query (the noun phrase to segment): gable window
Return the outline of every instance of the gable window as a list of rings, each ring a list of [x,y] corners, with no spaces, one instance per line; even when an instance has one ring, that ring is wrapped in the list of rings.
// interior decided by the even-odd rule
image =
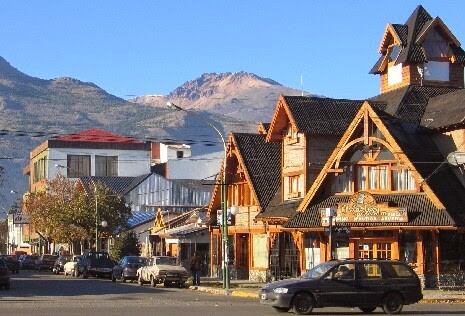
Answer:
[[[428,32],[422,46],[424,52],[426,56],[429,61],[436,59],[436,60],[449,57],[451,54],[449,44],[439,32],[435,29]]]
[[[387,75],[388,79],[388,85],[393,85],[398,84],[402,82],[402,63],[395,65],[389,65],[388,67],[388,71]]]
[[[351,166],[346,166],[343,168],[344,172],[336,176],[333,188],[333,192],[345,192],[343,193],[352,192],[353,190],[352,185],[353,181],[353,177],[352,173],[353,167]]]
[[[236,184],[230,185],[228,188],[228,199],[229,205],[242,206],[247,206],[252,205],[251,192],[249,187],[247,183],[238,183]]]
[[[116,156],[95,156],[95,176],[118,176],[118,157]]]
[[[400,169],[398,170],[392,170],[392,187],[393,191],[411,191],[416,189],[416,185],[415,180],[413,176],[413,172],[407,169]]]
[[[370,190],[386,190],[388,185],[387,180],[388,180],[387,173],[387,166],[378,165],[376,166],[369,166],[368,169],[368,180],[369,186],[368,186]]]
[[[449,81],[449,62],[430,61],[424,64],[424,79],[427,80],[445,81]]]
[[[178,159],[180,159],[184,157],[184,152],[182,151],[177,151],[176,154]]]
[[[366,175],[366,166],[360,166],[358,167],[357,168],[357,177],[356,181],[357,185],[357,189],[358,191],[362,191],[367,189],[366,180],[367,176]]]
[[[91,176],[91,159],[90,155],[67,155],[67,177],[72,178],[76,178],[80,177]]]
[[[299,187],[299,178],[300,178],[297,174],[296,176],[292,176],[288,177],[288,182],[289,190],[288,197],[291,198],[295,198],[300,196]]]

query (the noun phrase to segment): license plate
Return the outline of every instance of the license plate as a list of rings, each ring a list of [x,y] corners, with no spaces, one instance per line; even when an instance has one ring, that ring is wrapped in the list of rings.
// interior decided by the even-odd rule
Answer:
[[[267,298],[267,297],[266,293],[262,293],[264,294],[261,294],[261,298],[262,300],[266,300]]]

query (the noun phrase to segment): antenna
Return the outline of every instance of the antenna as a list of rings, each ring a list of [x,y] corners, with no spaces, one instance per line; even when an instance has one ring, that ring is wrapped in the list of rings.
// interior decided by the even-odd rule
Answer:
[[[302,73],[300,77],[301,89],[301,96],[304,96],[303,87],[303,76]]]

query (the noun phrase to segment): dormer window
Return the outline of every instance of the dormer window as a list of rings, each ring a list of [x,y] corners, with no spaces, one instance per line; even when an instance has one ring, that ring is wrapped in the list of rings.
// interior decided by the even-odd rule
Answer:
[[[428,61],[437,60],[442,60],[447,59],[451,56],[451,52],[449,44],[437,30],[432,30],[428,32],[422,46],[423,50]]]
[[[393,45],[389,47],[387,52],[388,60],[389,63],[394,62],[396,61],[401,51],[401,49],[400,45]]]

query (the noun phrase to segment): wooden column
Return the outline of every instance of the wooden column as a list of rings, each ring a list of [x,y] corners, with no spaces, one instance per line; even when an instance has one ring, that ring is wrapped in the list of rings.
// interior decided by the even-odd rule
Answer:
[[[437,231],[432,231],[432,241],[433,259],[434,274],[439,276],[440,268],[440,252],[439,245],[439,232]]]
[[[356,244],[354,239],[349,239],[349,256],[350,258],[354,258],[354,259],[356,258],[356,254],[355,249]]]
[[[395,231],[394,236],[395,239],[391,245],[391,256],[393,260],[399,260],[400,257],[399,252],[399,233]]]
[[[321,233],[320,238],[320,262],[326,262],[327,260],[327,241],[323,233],[322,235]]]
[[[420,231],[417,231],[416,233],[417,239],[416,243],[417,259],[417,273],[421,275],[425,274],[424,273],[424,264],[423,245],[423,239],[422,235]]]

